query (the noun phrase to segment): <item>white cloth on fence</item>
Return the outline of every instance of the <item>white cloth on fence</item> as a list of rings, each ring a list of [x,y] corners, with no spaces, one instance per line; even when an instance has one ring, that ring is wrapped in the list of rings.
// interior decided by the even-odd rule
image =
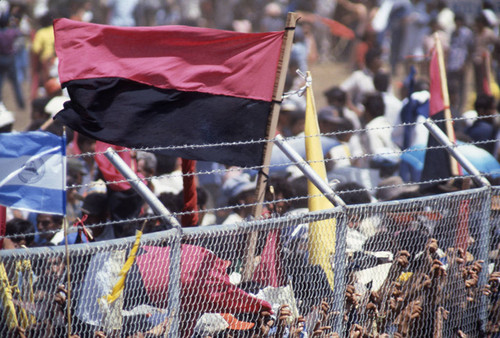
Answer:
[[[354,250],[358,251],[362,250],[363,246],[367,239],[367,237],[365,236],[360,232],[350,227],[347,227],[346,240],[346,249],[349,250]]]
[[[105,321],[113,326],[113,329],[121,329],[121,322],[118,318],[114,323],[109,323],[107,316],[110,312],[106,313],[105,309],[99,306],[98,299],[109,294],[119,277],[119,273],[124,262],[125,258],[125,250],[116,251],[97,253],[93,256],[88,265],[87,272],[84,279],[78,296],[76,312],[76,316],[84,322],[92,325],[99,326],[103,325]],[[115,302],[113,306],[118,306],[121,312],[123,301],[123,293]],[[122,317],[119,314],[116,318]]]
[[[243,221],[244,220],[241,216],[236,213],[232,212],[234,213],[229,214],[227,218],[226,218],[222,224],[235,224]]]
[[[297,307],[296,300],[294,296],[292,287],[289,283],[288,285],[279,287],[275,287],[269,286],[262,289],[257,293],[256,297],[260,299],[264,300],[268,302],[272,305],[273,311],[276,315],[279,311],[280,306],[284,305],[288,305],[294,319],[299,316],[299,312]]]
[[[198,319],[194,329],[195,332],[203,336],[218,333],[224,330],[229,327],[228,323],[220,314],[210,313],[205,313]]]

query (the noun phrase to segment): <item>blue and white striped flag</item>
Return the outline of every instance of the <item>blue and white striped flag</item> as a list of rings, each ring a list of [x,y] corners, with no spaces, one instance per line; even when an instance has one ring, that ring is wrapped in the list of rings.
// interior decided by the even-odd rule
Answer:
[[[64,215],[66,211],[66,169],[65,138],[44,131],[32,131],[34,132],[12,133],[0,134],[0,204],[14,208],[38,212]]]

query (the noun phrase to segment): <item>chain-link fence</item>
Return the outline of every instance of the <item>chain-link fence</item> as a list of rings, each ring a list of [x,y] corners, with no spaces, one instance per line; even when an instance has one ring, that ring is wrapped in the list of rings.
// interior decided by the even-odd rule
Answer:
[[[258,221],[171,230],[104,242],[63,246],[0,251],[2,315],[1,337],[22,328],[29,337],[66,336],[68,327],[81,337],[94,337],[97,331],[108,337],[128,337],[139,332],[149,336],[287,336],[310,335],[335,332],[343,337],[363,331],[370,336],[386,333],[392,336],[423,337],[451,337],[462,334],[472,337],[480,337],[491,331],[498,313],[498,281],[493,278],[498,270],[498,257],[488,257],[498,244],[498,211],[495,200],[500,193],[497,189],[482,188],[472,190],[391,202],[363,204],[311,213],[301,213]],[[313,256],[330,254],[315,251],[318,247],[310,240],[332,242],[332,233],[321,229],[334,229],[335,243],[328,266],[312,264]],[[249,251],[250,243],[255,243],[254,250]],[[323,226],[311,226],[323,222]],[[256,252],[250,258],[248,252]]]

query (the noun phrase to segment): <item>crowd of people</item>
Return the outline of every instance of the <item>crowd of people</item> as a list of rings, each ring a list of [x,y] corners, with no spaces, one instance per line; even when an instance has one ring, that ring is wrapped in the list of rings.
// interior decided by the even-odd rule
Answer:
[[[422,123],[429,115],[429,59],[438,37],[444,51],[451,112],[459,148],[494,186],[500,177],[500,149],[498,144],[500,97],[499,23],[496,8],[486,0],[473,11],[464,11],[447,1],[297,0],[283,1],[151,0],[46,0],[30,1],[0,0],[0,100],[5,102],[4,77],[11,83],[15,97],[9,108],[0,103],[0,132],[13,132],[17,110],[28,108],[32,117],[24,130],[44,130],[61,135],[64,127],[52,119],[68,98],[58,79],[52,22],[57,17],[119,26],[192,25],[250,33],[283,30],[287,11],[299,12],[285,85],[286,97],[282,102],[277,129],[284,137],[303,139],[306,102],[301,90],[306,83],[302,74],[318,65],[339,64],[353,71],[345,78],[322,91],[326,104],[318,109],[318,124],[325,140],[325,164],[331,185],[348,206],[429,196],[469,189],[475,184],[468,178],[438,177],[440,181],[423,184],[428,131]],[[478,258],[481,235],[471,215],[469,238],[456,239],[449,224],[445,232],[426,228],[429,222],[457,224],[459,211],[444,220],[408,205],[404,213],[418,214],[418,220],[401,216],[399,222],[377,213],[349,214],[346,247],[349,258],[345,281],[344,313],[335,312],[334,296],[324,271],[308,263],[308,224],[283,229],[275,241],[274,232],[264,233],[257,239],[258,272],[249,280],[241,281],[247,236],[239,234],[222,235],[223,239],[182,244],[182,297],[180,333],[187,337],[295,337],[318,336],[383,337],[499,336],[500,330],[500,226],[492,209],[488,263]],[[67,335],[70,320],[72,334],[83,337],[160,336],[171,326],[168,314],[127,315],[118,329],[105,326],[96,299],[110,293],[111,271],[100,272],[113,258],[97,254],[87,257],[84,266],[68,267],[62,254],[21,264],[3,260],[1,335],[40,337]],[[19,249],[105,241],[132,236],[140,229],[145,233],[170,229],[173,225],[156,217],[150,207],[101,153],[110,145],[67,130],[67,216],[33,213],[8,208],[3,249]],[[197,226],[232,224],[252,219],[256,201],[256,170],[199,161],[197,165]],[[182,160],[155,152],[114,148],[180,223],[185,212]],[[271,162],[262,217],[269,218],[307,213],[307,180],[293,164]],[[156,309],[165,307],[167,289],[150,290],[151,277],[140,266],[150,256],[169,257],[163,246],[143,248],[126,279],[123,311],[129,313],[138,305],[148,305]],[[283,291],[284,286],[293,287],[293,296],[278,304],[265,294],[268,287]],[[264,265],[264,253],[273,242],[281,256],[280,264]],[[6,294],[9,285],[19,322],[13,325]],[[322,19],[333,19],[354,35],[346,38]],[[67,315],[69,290],[65,273],[69,268],[73,277],[70,319]],[[344,332],[334,332],[332,325],[340,315]],[[380,274],[381,280],[367,282],[361,277],[371,273]],[[211,279],[222,282],[216,287],[192,282]],[[268,268],[277,270],[278,276],[270,283]],[[64,221],[72,225],[65,237]],[[130,296],[135,292],[145,296],[138,300]],[[29,94],[22,87],[28,82]],[[208,274],[217,269],[217,277]]]

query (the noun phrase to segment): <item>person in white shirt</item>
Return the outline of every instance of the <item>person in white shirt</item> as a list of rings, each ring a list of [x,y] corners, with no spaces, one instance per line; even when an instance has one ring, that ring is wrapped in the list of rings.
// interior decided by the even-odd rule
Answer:
[[[399,158],[401,150],[393,141],[391,137],[392,125],[387,119],[384,114],[385,110],[385,105],[381,93],[376,93],[366,96],[364,103],[365,111],[364,116],[366,123],[366,149],[369,154],[378,155],[384,158]],[[372,158],[375,159],[376,155]]]
[[[438,13],[436,18],[438,23],[442,28],[447,35],[448,39],[450,39],[452,34],[456,27],[455,24],[455,14],[447,5],[445,1],[439,0],[437,5]]]
[[[357,114],[348,108],[346,107],[347,101],[347,97],[346,92],[337,86],[335,86],[328,89],[323,93],[329,105],[321,109],[318,113],[318,118],[323,117],[325,118],[329,116],[333,118],[337,121],[342,121],[341,126],[343,126],[342,131],[362,129],[361,122]],[[348,139],[345,133],[340,136],[344,139],[339,142],[347,142],[347,144],[336,150],[342,152],[347,150],[345,146],[347,146],[349,151],[349,156],[360,158],[364,152],[361,144],[360,133],[353,132],[349,134]],[[348,165],[360,166],[358,159]],[[320,127],[321,131],[324,133],[330,132],[326,130]],[[339,129],[329,131],[340,131]],[[345,126],[347,122],[349,126]],[[327,122],[328,119],[324,120]],[[339,127],[338,122],[337,125]]]
[[[376,91],[381,94],[385,105],[385,110],[384,115],[388,122],[393,126],[401,124],[400,113],[403,106],[402,101],[395,96],[389,89],[390,85],[390,76],[388,72],[379,71],[375,76],[373,81]],[[394,128],[392,132],[392,140],[397,144],[402,143],[404,128],[400,127],[398,128]]]
[[[321,110],[318,116],[318,120],[321,133],[332,133],[332,137],[338,140],[339,144],[331,148],[325,156],[329,159],[326,163],[327,172],[335,168],[354,166],[356,161],[355,159],[352,159],[352,154],[355,149],[352,150],[349,142],[353,134],[352,130],[354,129],[352,122],[348,119],[343,117],[335,116],[332,114],[325,110]]]
[[[350,120],[353,125],[353,129],[361,129],[361,123],[357,114],[348,108],[346,107],[347,101],[347,95],[345,91],[338,86],[334,86],[324,91],[323,95],[324,95],[327,101],[328,105],[320,110],[320,114],[324,110],[331,110],[334,117],[341,117]]]
[[[255,195],[256,181],[252,181],[247,173],[243,173],[226,181],[222,187],[223,193],[228,199],[227,205],[233,207],[232,213],[228,215],[222,224],[232,224],[237,223],[249,218],[252,214],[253,205],[256,201]]]
[[[364,69],[355,71],[340,85],[340,88],[346,92],[348,96],[348,102],[347,107],[360,115],[362,111],[361,105],[366,95],[375,91],[373,80],[374,76],[380,69],[382,65],[380,48],[373,48],[368,50],[365,56],[365,63],[366,67]]]

